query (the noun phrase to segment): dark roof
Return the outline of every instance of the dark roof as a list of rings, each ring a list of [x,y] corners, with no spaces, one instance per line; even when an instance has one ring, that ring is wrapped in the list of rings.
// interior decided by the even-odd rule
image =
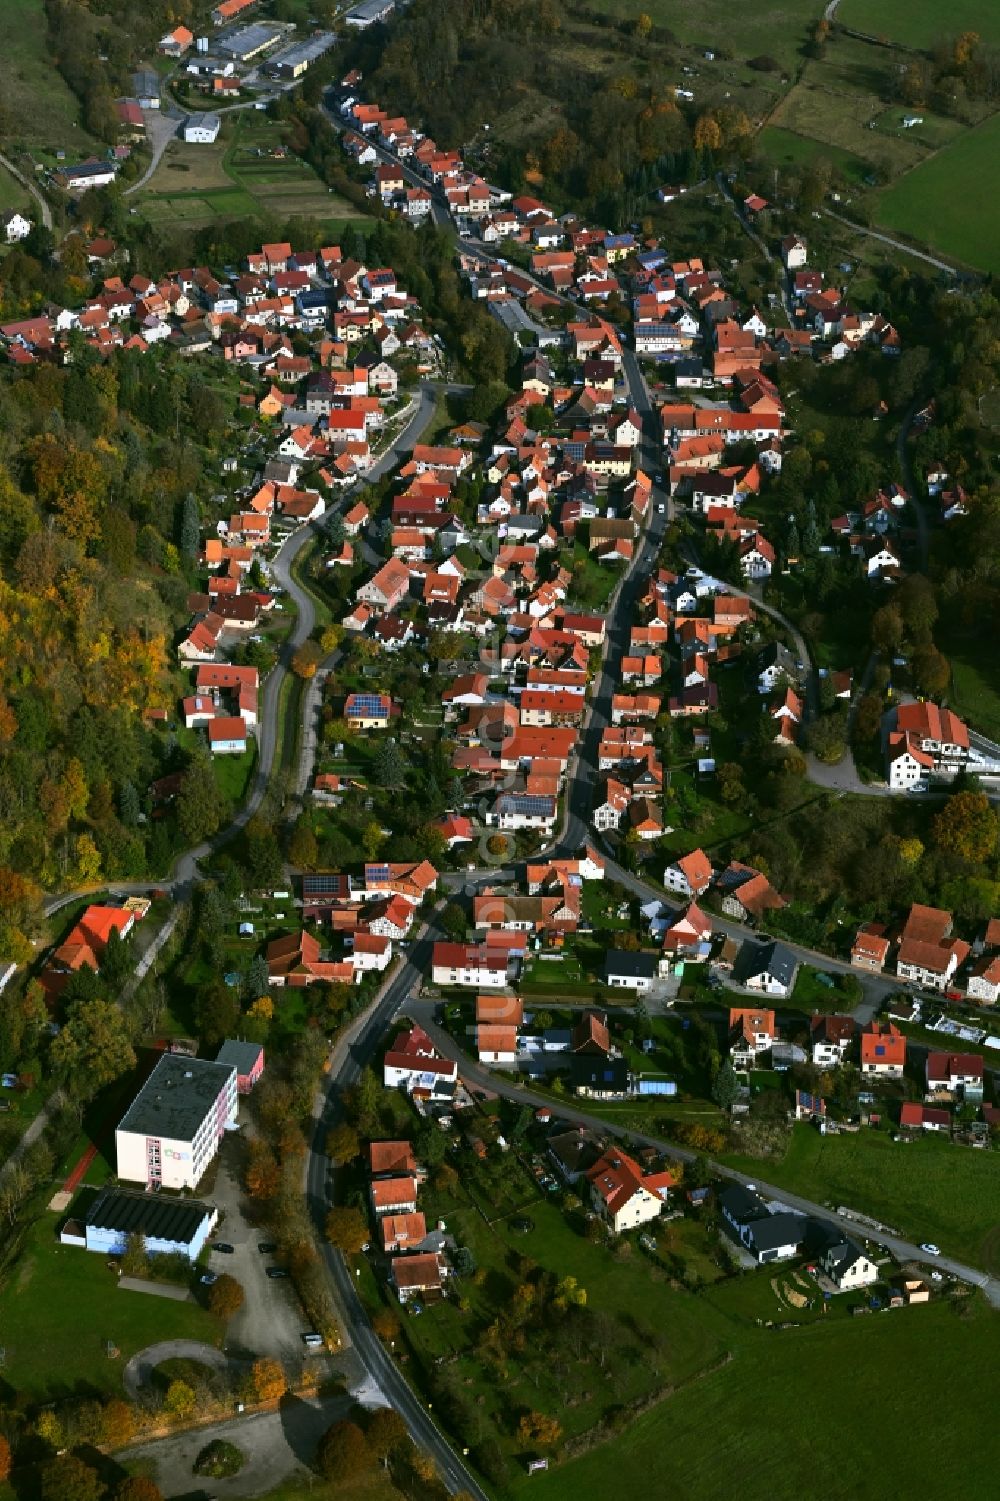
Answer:
[[[574,1054],[570,1059],[570,1077],[574,1087],[584,1086],[599,1089],[605,1089],[623,1093],[629,1090],[629,1068],[626,1060],[606,1058],[592,1055]]]
[[[142,1135],[160,1136],[167,1139],[190,1140],[234,1072],[230,1064],[164,1053],[122,1120],[119,1129]]]
[[[605,973],[641,978],[652,978],[657,974],[658,958],[657,954],[641,951],[630,951],[614,949],[608,951],[605,964]]]
[[[214,1214],[213,1206],[187,1199],[179,1200],[142,1192],[116,1189],[103,1189],[85,1213],[86,1226],[126,1233],[140,1233],[147,1237],[190,1244],[206,1218]]]
[[[749,1233],[753,1249],[759,1253],[773,1250],[786,1245],[799,1244],[804,1240],[807,1230],[807,1218],[788,1212],[779,1212],[753,1220],[749,1226]]]
[[[242,1040],[228,1039],[221,1045],[215,1061],[235,1067],[238,1077],[250,1074],[263,1050],[262,1045]]]
[[[733,978],[737,983],[746,984],[747,980],[767,972],[785,986],[791,985],[797,963],[795,956],[786,948],[777,942],[759,943],[747,939],[742,945],[733,968]]]
[[[740,1184],[733,1184],[724,1189],[719,1195],[718,1200],[721,1210],[737,1224],[744,1224],[758,1219],[768,1214],[767,1206],[758,1195]]]

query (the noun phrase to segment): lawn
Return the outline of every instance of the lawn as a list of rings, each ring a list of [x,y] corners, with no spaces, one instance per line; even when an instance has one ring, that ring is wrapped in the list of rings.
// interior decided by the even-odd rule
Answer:
[[[5,169],[0,168],[0,212],[5,213],[15,210],[23,210],[32,218],[38,209],[32,210],[32,201],[29,195],[18,180]]]
[[[965,263],[988,272],[1000,272],[1000,202],[995,194],[983,191],[983,184],[992,180],[1000,147],[1000,115],[995,116],[967,132],[914,170],[907,173],[878,197],[876,212],[878,225],[907,235]],[[964,205],[963,213],[955,213],[956,203]]]
[[[987,46],[1000,46],[1000,11],[995,0],[956,0],[944,13],[934,3],[915,3],[911,0],[840,0],[836,18],[839,23],[881,38],[885,37],[915,48],[930,49],[944,37],[955,37],[966,31],[975,31]]]
[[[775,1185],[834,1206],[842,1205],[873,1216],[916,1240],[932,1240],[946,1251],[994,1271],[1000,1269],[1000,1203],[996,1190],[998,1166],[996,1153],[968,1148],[930,1137],[907,1144],[893,1142],[887,1133],[871,1130],[836,1136],[822,1136],[809,1125],[795,1127],[783,1160],[776,1162],[727,1156],[726,1161]]]
[[[546,1501],[573,1501],[587,1496],[637,1496],[648,1493],[655,1473],[655,1492],[685,1501],[716,1501],[732,1493],[735,1464],[742,1501],[798,1501],[804,1488],[816,1490],[827,1501],[882,1501],[887,1495],[922,1494],[939,1455],[942,1421],[946,1421],[950,1456],[948,1492],[969,1501],[985,1501],[995,1495],[998,1457],[991,1384],[981,1379],[983,1355],[998,1335],[997,1317],[974,1305],[965,1319],[942,1304],[858,1319],[830,1318],[819,1328],[737,1334],[731,1363],[682,1390],[631,1425],[625,1442],[607,1444],[546,1474],[520,1479],[510,1490]]]
[[[982,640],[976,642],[965,640],[957,651],[947,650],[952,672],[950,700],[953,708],[976,729],[989,737],[1000,740],[1000,675],[997,670],[996,658],[988,641]]]
[[[28,1401],[49,1400],[88,1389],[100,1393],[119,1393],[123,1366],[135,1352],[162,1339],[181,1338],[220,1344],[221,1326],[199,1306],[120,1290],[104,1256],[57,1244],[57,1216],[44,1211],[27,1233],[25,1244],[0,1295],[0,1322],[5,1350],[4,1379]],[[119,1347],[121,1357],[109,1360],[104,1349],[109,1339]]]

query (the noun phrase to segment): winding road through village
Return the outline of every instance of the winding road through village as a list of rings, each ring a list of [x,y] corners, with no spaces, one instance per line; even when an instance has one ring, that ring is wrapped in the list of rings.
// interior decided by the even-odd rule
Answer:
[[[337,1041],[314,1115],[314,1129],[304,1168],[304,1186],[343,1330],[346,1363],[357,1361],[368,1378],[404,1417],[417,1444],[432,1455],[449,1489],[487,1501],[487,1495],[461,1456],[456,1454],[373,1330],[348,1262],[328,1244],[321,1230],[329,1207],[330,1164],[325,1145],[329,1128],[338,1118],[344,1093],[375,1058],[389,1026],[401,1013],[419,1018],[443,1054],[457,1058],[466,1082],[529,1106],[553,1102],[503,1074],[489,1073],[463,1054],[451,1037],[436,1027],[432,1002],[419,999],[433,944],[440,936],[440,902],[365,1011]],[[669,497],[656,486],[633,562],[621,579],[607,608],[605,644],[577,752],[569,767],[562,827],[546,854],[572,857],[593,839],[590,822],[600,737],[610,718],[612,696],[621,682],[621,660],[626,650],[639,594],[656,563],[673,507]],[[289,536],[272,561],[272,575],[296,606],[295,624],[262,690],[257,766],[246,802],[225,831],[180,855],[167,881],[115,887],[121,892],[148,891],[154,884],[167,889],[178,902],[191,895],[201,861],[236,836],[259,809],[272,783],[286,727],[281,716],[282,692],[295,651],[312,634],[316,620],[316,601],[294,578],[293,567],[305,547],[322,531],[329,516]],[[658,418],[635,354],[626,350],[622,364],[630,403],[642,420],[641,466],[655,475],[662,461]],[[756,1187],[792,1208],[833,1221],[886,1247],[903,1260],[928,1261],[918,1245],[843,1217],[829,1207],[780,1190],[755,1178]],[[367,478],[377,480],[399,463],[430,423],[441,384],[425,383],[412,416]],[[468,895],[479,886],[520,872],[487,866],[446,876],[444,889]],[[993,1306],[1000,1306],[1000,1280],[943,1256],[933,1264],[982,1289]],[[645,901],[664,900],[664,891],[633,874],[608,857],[606,875]],[[625,1131],[572,1105],[559,1103],[559,1116],[621,1137]],[[853,973],[849,965],[790,942],[788,946],[799,959],[830,971]],[[629,1136],[683,1162],[694,1155],[666,1140],[632,1132]],[[722,918],[712,920],[722,931],[739,938],[754,936],[749,928]],[[779,612],[768,609],[790,633],[802,660],[808,662],[804,640]],[[48,900],[45,911],[50,915],[82,893],[70,893]],[[316,710],[315,696],[305,695],[303,734]],[[716,1163],[718,1175],[746,1184],[747,1176]],[[435,195],[435,219],[454,229],[446,209]],[[893,976],[880,976],[875,984],[885,993],[897,983]],[[463,240],[461,251],[483,256],[488,252]]]

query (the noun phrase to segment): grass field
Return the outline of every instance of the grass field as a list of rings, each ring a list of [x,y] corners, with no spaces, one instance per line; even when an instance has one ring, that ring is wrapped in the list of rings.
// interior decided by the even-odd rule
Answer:
[[[176,1337],[220,1344],[221,1328],[215,1319],[196,1305],[120,1290],[103,1256],[58,1244],[55,1235],[57,1216],[44,1212],[28,1233],[24,1248],[0,1297],[0,1315],[5,1353],[4,1377],[27,1401],[46,1400],[85,1391],[120,1393],[122,1367],[133,1354],[153,1342]],[[106,1358],[105,1341],[116,1343],[121,1356],[113,1360]]]
[[[851,152],[779,126],[767,126],[760,134],[755,144],[756,153],[761,157],[782,167],[803,167],[819,159],[827,161],[849,181],[860,184],[869,171],[866,163]]]
[[[590,8],[623,19],[637,16],[644,10],[656,24],[666,27],[683,43],[705,48],[720,47],[731,55],[744,60],[764,53],[772,55],[787,68],[793,67],[812,26],[822,14],[822,0],[652,0],[645,4],[637,0],[591,0]]]
[[[850,1320],[832,1318],[818,1327],[777,1332],[734,1330],[734,1359],[722,1369],[677,1393],[631,1425],[623,1441],[606,1444],[580,1459],[516,1483],[511,1492],[545,1501],[576,1501],[579,1497],[669,1495],[677,1501],[719,1501],[733,1493],[735,1467],[742,1501],[798,1501],[804,1489],[817,1491],[827,1501],[881,1501],[889,1494],[923,1493],[939,1452],[941,1424],[947,1422],[950,1469],[947,1491],[968,1501],[989,1501],[996,1493],[996,1465],[1000,1457],[990,1384],[980,1379],[983,1356],[997,1335],[997,1315],[975,1307],[964,1320],[942,1304]]]
[[[954,142],[890,186],[878,199],[875,215],[880,226],[912,236],[916,240],[983,271],[1000,272],[1000,199],[983,188],[994,179],[1000,144],[1000,114],[961,135]],[[956,212],[956,203],[967,206],[964,212]]]
[[[901,130],[902,111],[890,113],[893,129],[877,126],[887,115],[884,98],[892,76],[893,58],[884,48],[839,35],[828,44],[823,59],[809,61],[800,79],[772,115],[771,124],[853,156],[896,176],[922,161],[935,141],[925,145],[914,132]],[[946,136],[962,130],[958,122],[938,122],[935,128]]]
[[[31,200],[28,194],[19,181],[4,169],[0,167],[0,214],[15,210],[26,210],[31,217]]]
[[[80,105],[55,68],[48,45],[47,28],[42,0],[4,0],[2,8],[3,46],[0,50],[0,98],[14,123],[8,138],[10,144],[41,148],[46,150],[65,149],[69,160],[94,149],[96,142],[76,123],[80,117]],[[76,21],[79,26],[94,26],[97,22],[81,7]]]
[[[1000,1268],[1000,1203],[996,1191],[998,1167],[994,1152],[971,1150],[931,1136],[907,1145],[893,1142],[888,1134],[867,1129],[855,1135],[821,1136],[813,1128],[805,1125],[795,1127],[783,1161],[774,1162],[728,1156],[725,1160],[776,1185],[835,1206],[842,1205],[875,1216],[888,1225],[918,1239],[935,1241],[946,1251],[994,1271]]]
[[[866,0],[840,0],[837,15],[838,22],[877,37],[884,37],[911,47],[931,49],[942,37],[954,37],[967,30],[976,32],[986,45],[1000,46],[1000,9],[994,0],[957,0],[944,11],[931,0]]]
[[[272,123],[246,119],[242,113],[227,118],[218,141],[210,146],[171,141],[149,185],[138,195],[137,205],[152,223],[175,223],[191,230],[221,219],[261,216],[282,219],[295,215],[314,218],[328,224],[340,224],[350,219],[365,222],[353,205],[329,190],[306,163],[291,155],[282,159],[256,154],[278,145],[281,136]]]

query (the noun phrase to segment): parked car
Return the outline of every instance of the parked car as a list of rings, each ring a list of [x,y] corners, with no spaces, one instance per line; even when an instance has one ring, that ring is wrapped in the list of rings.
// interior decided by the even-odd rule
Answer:
[[[302,1332],[301,1337],[304,1344],[310,1348],[315,1348],[323,1346],[323,1339],[319,1332]]]
[[[288,1278],[290,1274],[287,1269],[274,1266],[266,1268],[266,1276],[271,1279],[283,1279]]]
[[[210,1286],[218,1280],[217,1274],[210,1272],[206,1272],[199,1279],[202,1285]]]
[[[934,1243],[926,1242],[928,1243],[921,1243],[920,1249],[929,1255],[938,1256],[941,1254],[940,1248]]]
[[[277,1244],[269,1241],[262,1241],[258,1243],[258,1251],[262,1254],[273,1254],[277,1249]]]
[[[235,1247],[231,1244],[222,1242],[212,1244],[212,1249],[217,1252],[223,1254],[234,1254]]]

